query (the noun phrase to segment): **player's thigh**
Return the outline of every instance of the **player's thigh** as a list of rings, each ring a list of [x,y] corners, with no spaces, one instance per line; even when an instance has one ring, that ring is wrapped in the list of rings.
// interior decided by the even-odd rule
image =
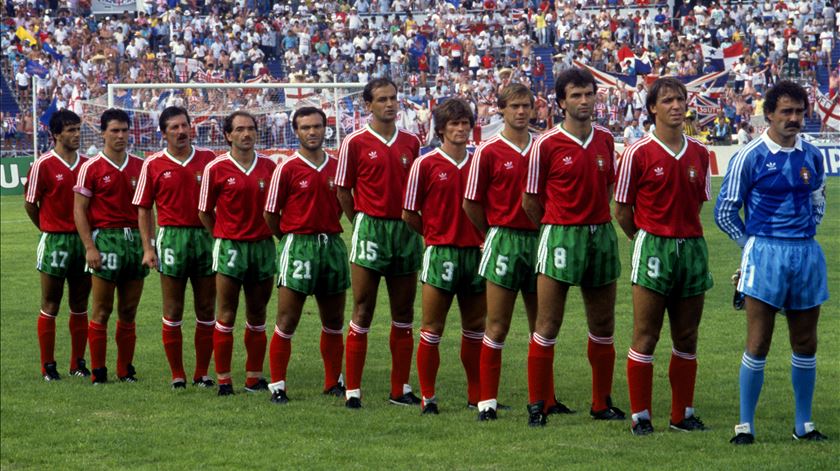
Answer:
[[[277,308],[276,325],[283,333],[292,334],[295,332],[300,319],[303,308],[307,295],[283,286],[277,287]]]
[[[100,324],[107,322],[113,310],[116,286],[114,282],[108,280],[94,275],[91,279],[92,284],[91,295],[91,320]]]
[[[216,299],[216,276],[211,274],[204,276],[194,276],[190,278],[192,288],[195,313],[198,320],[205,321],[212,321],[216,315],[214,311]]]
[[[252,282],[243,284],[243,288],[246,308],[246,317],[250,325],[264,325],[266,318],[266,308],[273,289],[273,282],[272,278],[267,278],[261,281]]]
[[[369,327],[372,320],[377,300],[377,295],[382,275],[378,272],[361,266],[356,264],[350,264],[351,284],[354,299],[353,322],[362,327]]]
[[[682,298],[671,299],[668,304],[668,313],[672,340],[675,349],[685,353],[695,353],[697,343],[699,327],[703,311],[705,298],[705,294],[698,294],[698,295]]]
[[[40,273],[41,287],[41,310],[47,314],[55,316],[59,312],[64,289],[64,278],[58,277],[42,272]]]
[[[221,273],[217,273],[215,279],[217,302],[217,320],[225,324],[232,325],[235,320],[239,303],[240,291],[242,287],[242,282],[238,279]]]
[[[469,331],[479,331],[483,330],[485,325],[487,312],[487,299],[483,292],[462,292],[457,294],[458,305],[461,313],[461,321],[462,329]]]
[[[534,331],[549,338],[554,338],[558,333],[563,321],[564,316],[565,304],[570,284],[559,281],[545,274],[539,274],[537,281],[537,314]]]
[[[413,319],[413,310],[417,289],[417,272],[411,272],[406,274],[400,275],[387,276],[385,280],[390,302],[390,309],[392,319],[397,322],[410,323]]]
[[[614,281],[606,285],[595,287],[581,288],[581,292],[589,330],[594,335],[604,337],[612,336],[614,330],[615,312],[616,290],[616,282]]]
[[[323,326],[332,330],[340,330],[344,322],[344,313],[346,302],[346,291],[342,291],[336,293],[316,295],[316,301],[318,305],[320,318]]]
[[[653,353],[661,332],[668,299],[663,295],[644,286],[636,284],[632,288],[633,304],[633,336],[632,345],[634,350],[639,353],[648,355]]]
[[[123,280],[117,284],[117,289],[118,301],[117,308],[119,317],[121,321],[130,323],[134,322],[143,289],[144,281],[143,277],[138,279]]]
[[[747,321],[747,329],[746,350],[752,357],[766,357],[769,351],[771,344],[774,330],[777,308],[755,298],[747,296],[745,300],[745,309]]]
[[[517,296],[518,292],[498,285],[491,281],[486,282],[486,299],[487,311],[485,333],[490,339],[499,342],[503,342],[510,328]]]
[[[454,292],[445,290],[430,284],[423,284],[422,291],[422,319],[421,326],[423,330],[429,331],[439,335],[442,334],[445,326],[446,318],[455,295]]]
[[[788,322],[790,343],[794,353],[805,355],[812,355],[816,353],[818,340],[817,334],[817,330],[820,314],[820,305],[807,310],[797,311],[786,311],[785,315]]]
[[[185,292],[187,284],[188,278],[168,276],[161,272],[160,277],[163,311],[164,317],[172,321],[179,321],[183,318],[183,314],[185,298]]]
[[[91,290],[91,274],[85,273],[82,269],[74,274],[67,277],[68,297],[68,302],[71,312],[78,313],[86,312],[88,308],[88,302]]]

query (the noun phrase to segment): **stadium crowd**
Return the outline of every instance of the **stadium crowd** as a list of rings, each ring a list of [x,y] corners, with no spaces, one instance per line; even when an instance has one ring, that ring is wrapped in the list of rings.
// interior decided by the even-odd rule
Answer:
[[[57,107],[74,108],[75,103],[104,95],[107,83],[198,82],[241,82],[260,75],[271,81],[366,83],[371,78],[391,76],[404,96],[423,108],[432,100],[457,95],[469,100],[483,125],[498,118],[493,102],[499,87],[510,80],[527,84],[539,95],[535,125],[543,129],[560,114],[551,92],[545,85],[549,67],[553,77],[579,60],[605,72],[635,76],[635,61],[618,62],[617,51],[628,45],[637,56],[645,56],[653,75],[695,75],[710,71],[710,59],[703,56],[703,46],[724,48],[743,40],[745,54],[733,65],[730,83],[719,99],[727,124],[726,139],[737,132],[740,123],[760,111],[753,101],[768,86],[785,77],[800,77],[806,84],[814,83],[816,66],[834,66],[831,88],[838,89],[837,64],[827,64],[838,32],[836,0],[677,2],[673,9],[644,0],[440,1],[422,0],[310,2],[158,0],[146,2],[145,12],[102,17],[90,15],[90,1],[8,1],[2,28],[3,71],[22,104],[31,92],[32,61],[40,71],[38,105],[40,115],[55,98]],[[645,121],[643,83],[636,94],[634,88],[605,90],[599,97],[595,120],[621,136],[634,119],[640,124]],[[213,106],[229,109],[255,105],[234,94],[229,101],[199,93],[191,97],[190,109],[199,110]],[[31,134],[34,123],[23,113],[16,120],[4,115],[4,131]],[[420,112],[414,131],[421,131],[430,113]],[[156,107],[158,95],[151,94],[139,107]],[[537,47],[551,50],[551,63],[536,53]],[[712,137],[714,122],[706,125]]]

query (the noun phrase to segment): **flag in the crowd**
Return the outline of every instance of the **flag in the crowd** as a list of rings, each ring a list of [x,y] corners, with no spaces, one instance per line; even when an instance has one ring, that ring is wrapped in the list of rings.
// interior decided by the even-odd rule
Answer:
[[[17,31],[16,29],[15,35],[22,41],[27,41],[29,44],[31,46],[37,43],[37,41],[33,35],[26,29],[22,26],[18,26]]]
[[[48,75],[49,71],[46,67],[41,64],[37,62],[32,60],[28,60],[26,64],[25,69],[26,73],[30,75],[36,75],[41,78],[44,78]]]
[[[53,98],[49,106],[41,116],[38,121],[45,127],[49,128],[49,122],[52,117],[54,113],[58,111],[57,98]]]
[[[826,127],[831,128],[837,131],[840,131],[840,100],[837,94],[832,98],[817,90],[816,101],[816,112],[821,116],[821,121]]]
[[[716,48],[705,44],[701,45],[704,58],[709,61],[713,70],[718,71],[728,71],[732,69],[739,59],[743,56],[744,50],[743,42],[739,41],[734,44],[725,48]]]
[[[498,120],[484,125],[476,124],[473,129],[473,142],[477,144],[494,136],[500,133],[504,127],[504,120]]]
[[[63,60],[64,56],[56,51],[49,43],[45,42],[42,46],[43,51],[47,53],[54,59],[58,61],[59,61]]]
[[[298,88],[289,88],[283,89],[285,97],[285,108],[296,108],[304,105],[307,101],[309,99],[315,95],[313,88],[303,87]]]
[[[702,127],[712,122],[722,109],[722,108],[714,98],[698,93],[690,93],[689,99],[687,105],[689,109],[695,112],[698,126]]]
[[[637,77],[625,75],[608,73],[589,66],[579,61],[573,61],[575,66],[590,71],[593,75],[599,88],[626,88],[626,86],[635,87],[637,82]]]
[[[652,72],[652,68],[646,50],[641,56],[637,56],[626,44],[617,52],[618,62],[622,64],[627,60],[632,60],[636,75],[645,75]]]
[[[713,97],[724,92],[727,83],[729,78],[729,71],[718,71],[699,76],[677,76],[678,79],[685,84],[688,92],[704,93]]]
[[[6,133],[9,135],[14,135],[17,131],[17,120],[15,116],[7,116],[4,120],[4,125],[6,128]]]

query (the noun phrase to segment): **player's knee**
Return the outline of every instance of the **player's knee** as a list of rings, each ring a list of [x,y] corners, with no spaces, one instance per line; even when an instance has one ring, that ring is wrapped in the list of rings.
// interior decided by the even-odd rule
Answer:
[[[51,300],[45,300],[42,300],[41,307],[41,311],[49,315],[53,316],[57,316],[59,312],[60,308],[60,302],[56,302]]]
[[[591,316],[588,323],[591,334],[601,337],[609,337],[613,335],[614,331],[614,318],[611,316]]]
[[[802,335],[798,336],[795,338],[791,338],[791,347],[794,353],[801,355],[815,355],[817,348],[817,337],[815,333],[814,334]]]
[[[391,314],[392,320],[397,322],[404,323],[409,323],[413,321],[414,312],[412,307],[404,307],[392,309]]]
[[[183,303],[172,302],[164,303],[163,310],[164,317],[177,321],[181,320],[183,317],[184,306]]]

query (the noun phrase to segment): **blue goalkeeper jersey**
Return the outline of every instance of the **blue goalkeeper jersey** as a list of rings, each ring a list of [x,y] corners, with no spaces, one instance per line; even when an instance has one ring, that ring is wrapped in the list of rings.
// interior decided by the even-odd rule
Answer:
[[[797,136],[794,148],[785,149],[770,139],[766,131],[759,138],[751,142],[737,153],[730,162],[715,207],[715,221],[722,231],[743,246],[749,236],[762,236],[780,238],[806,238],[813,237],[825,211],[825,175],[821,153],[816,147]],[[740,219],[739,210],[744,207],[744,221]]]

